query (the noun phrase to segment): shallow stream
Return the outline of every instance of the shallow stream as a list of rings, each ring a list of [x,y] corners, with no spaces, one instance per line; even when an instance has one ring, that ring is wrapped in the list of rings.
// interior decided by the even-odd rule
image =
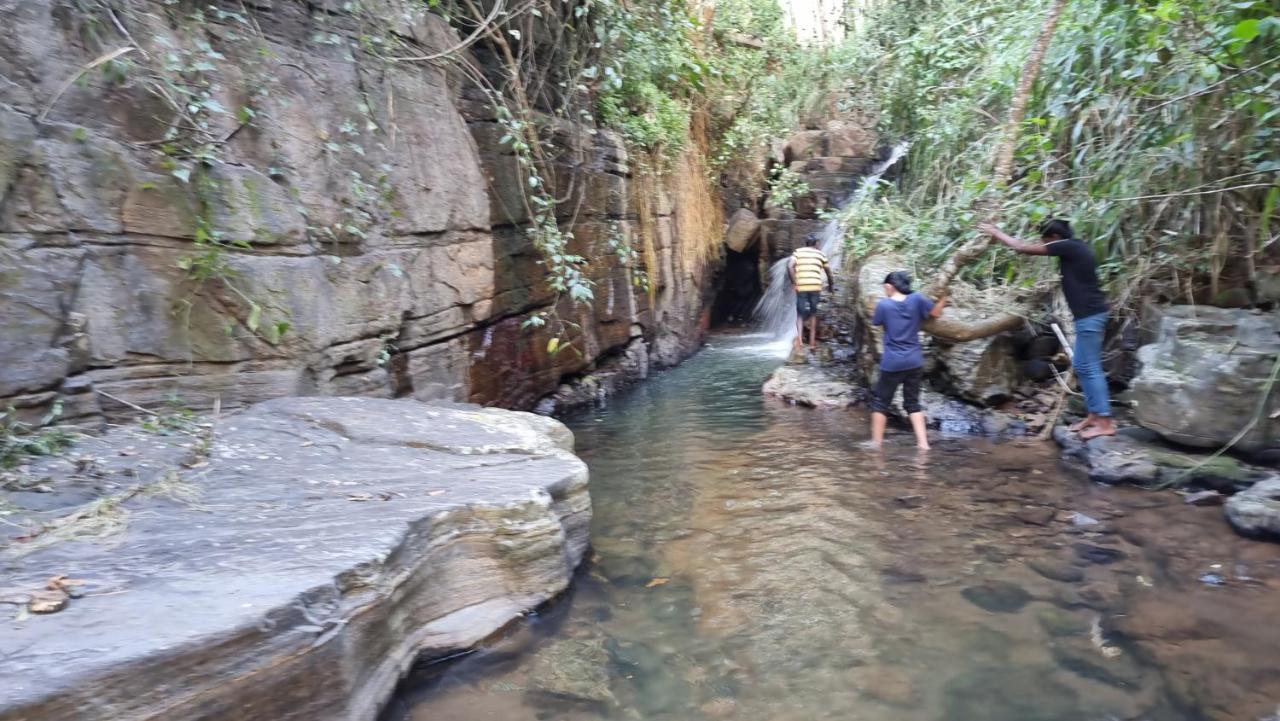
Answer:
[[[584,721],[624,719],[779,721],[1052,721],[1112,719],[1258,721],[1280,713],[1280,545],[1240,540],[1227,529],[1219,508],[1187,507],[1176,493],[1097,487],[1061,469],[1055,446],[1036,442],[996,444],[963,436],[940,439],[926,456],[900,431],[880,456],[860,449],[868,428],[860,412],[823,413],[762,399],[760,385],[780,360],[755,337],[719,336],[700,355],[612,400],[608,407],[568,420],[590,469],[594,510],[591,558],[567,596],[482,651],[423,671],[389,716],[413,721]]]

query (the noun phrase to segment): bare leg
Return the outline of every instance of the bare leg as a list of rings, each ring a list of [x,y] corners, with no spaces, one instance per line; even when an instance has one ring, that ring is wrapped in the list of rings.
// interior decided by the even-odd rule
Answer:
[[[917,447],[922,450],[928,450],[930,447],[927,436],[926,418],[923,412],[911,413],[909,417],[917,440]]]
[[[793,350],[799,350],[803,343],[803,328],[804,320],[801,315],[797,314],[796,319],[796,335],[793,346]]]
[[[1094,424],[1081,432],[1080,437],[1083,441],[1103,436],[1114,436],[1116,432],[1115,426],[1113,420],[1110,416],[1097,416]]]
[[[877,449],[882,445],[885,433],[887,422],[887,416],[879,412],[873,412],[871,416],[872,432],[871,446]]]
[[[817,322],[818,320],[816,314],[810,317],[810,346],[811,350],[816,351],[817,349]]]

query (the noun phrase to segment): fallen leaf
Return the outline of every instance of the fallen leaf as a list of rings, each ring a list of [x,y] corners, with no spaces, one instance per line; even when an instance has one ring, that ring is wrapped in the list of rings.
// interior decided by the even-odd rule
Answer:
[[[655,577],[648,582],[645,587],[647,588],[651,588],[663,585],[669,582],[669,578],[665,577]]]

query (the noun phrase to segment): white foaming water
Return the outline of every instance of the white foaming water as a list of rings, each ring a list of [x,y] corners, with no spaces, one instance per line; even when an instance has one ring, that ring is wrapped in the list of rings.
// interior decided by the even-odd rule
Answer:
[[[767,346],[783,356],[789,352],[796,336],[795,292],[788,277],[788,258],[782,258],[773,264],[768,272],[767,289],[753,311],[753,316],[771,340]],[[876,164],[867,175],[858,179],[856,189],[845,202],[840,204],[842,208],[867,196],[876,186],[883,174],[903,157],[909,148],[909,143],[903,142],[893,146],[888,158]],[[837,220],[831,220],[821,231],[818,247],[827,257],[833,269],[840,270],[844,245],[844,226]]]

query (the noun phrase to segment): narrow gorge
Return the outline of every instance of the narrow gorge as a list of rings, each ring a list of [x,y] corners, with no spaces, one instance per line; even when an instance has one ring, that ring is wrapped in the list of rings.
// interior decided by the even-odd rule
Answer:
[[[1276,59],[1280,14],[1268,0],[520,0],[0,0],[0,721],[547,721],[1118,721],[1276,721],[1280,716],[1280,469],[1280,173]],[[886,339],[872,317],[894,271],[947,307],[918,326],[923,429],[890,402],[888,439],[878,444],[871,405]],[[1015,253],[1052,219],[1069,220],[1107,306],[1098,353],[1117,433],[1089,439],[1078,425],[1093,418],[1060,260]],[[816,338],[799,335],[794,253],[808,244],[824,254],[834,283],[816,297]],[[989,221],[1024,239],[996,245]]]

